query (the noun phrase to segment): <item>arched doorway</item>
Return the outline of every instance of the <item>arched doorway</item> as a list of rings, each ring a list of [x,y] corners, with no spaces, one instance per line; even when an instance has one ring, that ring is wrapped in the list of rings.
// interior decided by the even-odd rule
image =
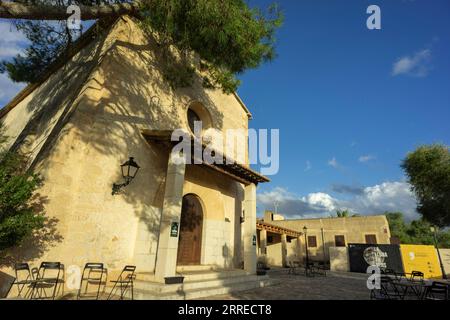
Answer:
[[[191,265],[200,264],[201,254],[202,231],[203,221],[203,209],[199,198],[193,194],[188,194],[183,197],[182,206],[178,247],[177,265]]]

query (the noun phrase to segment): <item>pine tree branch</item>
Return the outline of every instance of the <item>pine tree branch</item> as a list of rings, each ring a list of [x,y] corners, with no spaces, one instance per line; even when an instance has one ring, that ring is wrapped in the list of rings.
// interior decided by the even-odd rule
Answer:
[[[0,18],[9,19],[41,20],[65,20],[72,14],[67,12],[67,6],[37,5],[25,4],[14,2],[4,2],[0,0]],[[97,19],[117,16],[125,14],[135,15],[139,9],[138,1],[131,3],[127,3],[106,5],[94,6],[87,6],[79,5],[81,12],[81,20],[93,20]]]

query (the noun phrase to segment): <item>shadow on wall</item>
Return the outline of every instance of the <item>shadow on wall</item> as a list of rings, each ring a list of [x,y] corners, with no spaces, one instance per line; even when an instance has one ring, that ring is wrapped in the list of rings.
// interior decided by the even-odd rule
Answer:
[[[48,249],[58,243],[62,242],[63,239],[57,230],[58,219],[52,218],[44,217],[44,226],[38,230],[31,236],[23,241],[19,246],[1,252],[0,257],[0,268],[5,267],[13,267],[15,263],[18,263],[32,260],[40,258]],[[32,201],[35,212],[44,212],[44,206],[49,200],[38,193],[33,196]]]
[[[238,265],[234,262],[235,260],[235,258],[227,244],[224,244],[222,247],[222,254],[224,261],[224,268],[227,269],[232,269],[236,267]]]
[[[51,149],[60,134],[63,127],[67,122],[73,112],[72,104],[75,99],[94,68],[98,63],[101,54],[101,50],[104,43],[104,37],[99,37],[100,41],[96,44],[92,43],[88,46],[89,54],[80,55],[77,59],[70,61],[59,69],[56,73],[61,73],[59,77],[51,77],[39,87],[36,89],[36,93],[27,105],[28,111],[34,114],[16,140],[13,144],[12,150],[15,150],[27,143],[29,138],[33,139],[36,133],[41,132],[45,132],[54,125],[54,129],[48,134],[48,139],[44,139],[40,142],[36,143],[31,150],[27,150],[27,152],[36,152],[40,147],[42,151],[39,157],[35,158],[32,166],[47,154],[46,150]],[[55,124],[55,117],[60,111],[61,114]]]
[[[130,131],[138,133],[145,129],[173,130],[184,126],[185,121],[180,116],[179,108],[186,108],[189,101],[198,100],[208,109],[214,120],[214,126],[221,130],[223,123],[223,113],[219,111],[201,85],[201,77],[196,78],[192,87],[172,90],[168,84],[164,82],[160,72],[161,58],[158,49],[151,50],[158,47],[153,39],[149,37],[147,45],[139,45],[117,40],[107,52],[107,57],[101,70],[104,82],[100,83],[96,79],[98,86],[88,89],[99,90],[106,89],[110,95],[103,95],[100,101],[90,101],[78,107],[87,117],[75,123],[79,139],[88,143],[93,148],[103,154],[122,154],[125,148],[132,149],[141,147],[143,141],[136,135],[130,136]],[[105,140],[105,134],[109,138]]]
[[[12,143],[10,150],[33,154],[41,148],[41,152],[36,158],[31,157],[30,164],[32,170],[37,162],[48,154],[61,134],[61,130],[66,123],[73,111],[71,107],[73,101],[92,70],[92,68],[98,60],[104,40],[102,38],[97,46],[90,45],[93,54],[80,56],[72,62],[65,65],[58,71],[62,75],[58,77],[51,77],[42,85],[36,89],[36,93],[27,105],[27,110],[33,115],[17,138]],[[44,216],[44,226],[15,248],[8,249],[0,253],[0,267],[12,267],[15,263],[39,259],[49,248],[64,240],[57,230],[58,218]],[[45,215],[44,207],[50,200],[37,193],[32,200],[35,211]],[[38,132],[44,134],[49,131],[48,139],[34,140]],[[55,117],[59,111],[61,114],[55,124]],[[54,130],[49,130],[54,126]]]
[[[154,39],[148,35],[146,44],[142,45],[116,40],[106,53],[104,60],[101,53],[105,40],[104,36],[96,47],[92,46],[93,54],[80,56],[75,63],[70,63],[63,67],[64,75],[55,80],[51,78],[45,86],[38,89],[42,92],[34,96],[28,105],[29,110],[36,110],[42,105],[42,110],[34,115],[16,141],[15,148],[35,136],[37,132],[42,133],[52,127],[56,113],[62,112],[48,138],[41,143],[33,144],[35,149],[41,148],[38,156],[34,159],[33,166],[44,162],[54,150],[57,140],[62,139],[69,131],[75,134],[75,140],[84,143],[92,151],[105,156],[126,160],[130,154],[141,153],[145,147],[148,158],[139,161],[143,171],[150,166],[156,167],[152,176],[139,174],[133,182],[120,197],[133,206],[135,215],[141,220],[156,237],[159,233],[159,222],[160,216],[147,210],[149,206],[162,207],[168,156],[168,152],[155,145],[147,143],[141,133],[145,129],[173,129],[185,126],[185,120],[181,119],[179,109],[187,107],[188,102],[194,100],[200,101],[209,111],[214,121],[214,127],[221,130],[223,126],[223,114],[214,104],[202,85],[202,80],[198,75],[191,87],[174,90],[164,81],[160,73],[161,54]],[[8,254],[3,263],[10,264],[16,261],[27,261],[34,258],[38,258],[52,245],[62,241],[62,237],[56,232],[57,218],[46,219],[46,227],[25,244]],[[88,88],[91,93],[73,104],[86,80],[91,76],[94,68],[100,66],[99,72],[104,80],[92,78]],[[132,185],[148,186],[155,191],[153,199],[150,198],[152,193]],[[130,38],[137,30],[129,29]],[[110,193],[111,189],[105,188],[105,193]],[[99,100],[93,96],[98,92]],[[70,120],[70,127],[64,127]]]
[[[159,232],[159,217],[142,211],[142,208],[150,204],[161,209],[163,202],[166,169],[169,151],[153,144],[146,143],[142,136],[141,132],[146,129],[167,130],[180,128],[185,126],[185,120],[180,117],[179,109],[187,107],[189,101],[196,100],[201,102],[209,111],[214,120],[214,126],[221,130],[223,125],[223,113],[216,107],[203,87],[201,78],[197,77],[194,81],[192,87],[173,90],[164,80],[159,70],[163,60],[162,56],[164,52],[160,49],[152,36],[148,35],[146,39],[147,43],[141,45],[120,40],[116,40],[108,51],[101,67],[103,83],[99,83],[97,79],[93,79],[96,85],[87,88],[93,90],[106,90],[110,94],[102,94],[99,101],[87,100],[78,106],[78,120],[71,122],[75,125],[76,139],[86,143],[100,154],[109,155],[126,159],[129,154],[134,154],[146,146],[150,154],[149,158],[139,161],[143,166],[141,171],[145,171],[145,166],[156,166],[161,174],[155,174],[151,177],[145,176],[156,190],[154,199],[149,199],[149,192],[130,186],[122,196],[125,201],[133,205],[135,214],[147,225],[149,230],[157,236]],[[130,28],[129,37],[136,31]],[[137,180],[143,177],[139,174]]]

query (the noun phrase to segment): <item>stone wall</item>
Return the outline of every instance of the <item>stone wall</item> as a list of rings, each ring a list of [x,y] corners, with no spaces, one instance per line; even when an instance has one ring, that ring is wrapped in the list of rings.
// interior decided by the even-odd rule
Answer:
[[[194,193],[201,199],[203,210],[202,250],[201,259],[202,264],[206,264],[215,265],[222,268],[232,268],[238,266],[241,261],[241,229],[240,218],[242,210],[242,202],[244,199],[244,191],[242,186],[231,179],[209,169],[200,167],[193,165],[186,166],[186,173],[185,184],[183,190],[184,194]]]
[[[266,244],[267,254],[265,255],[260,252],[260,248],[258,245],[259,253],[259,260],[266,262],[270,266],[276,266],[280,267],[283,266],[282,255],[282,248],[281,235],[278,234],[268,233],[268,236],[272,237],[272,242]],[[301,261],[302,259],[300,245],[296,239],[291,239],[290,242],[286,242],[286,262],[293,261]]]
[[[336,271],[349,272],[350,270],[349,260],[348,249],[347,247],[329,247],[330,266],[330,270],[332,271]]]
[[[439,249],[439,252],[441,257],[444,270],[444,271],[448,278],[450,278],[450,249]]]
[[[365,235],[372,234],[376,236],[378,244],[390,244],[390,232],[387,220],[384,215],[374,216],[349,217],[343,218],[301,219],[294,219],[266,221],[271,215],[265,215],[265,222],[266,222],[300,232],[303,232],[303,227],[307,226],[307,236],[315,236],[316,240],[316,247],[308,246],[308,251],[310,259],[320,261],[325,260],[329,260],[329,248],[336,246],[336,241],[335,236],[340,235],[344,236],[346,246],[350,243],[366,243]],[[302,250],[304,253],[304,241],[302,236]]]
[[[37,267],[41,261],[61,261],[67,266],[74,264],[82,267],[87,262],[103,262],[112,270],[120,269],[126,264],[136,264],[139,272],[154,272],[160,220],[168,158],[168,150],[147,142],[142,133],[151,130],[169,130],[187,127],[186,110],[192,102],[201,103],[211,116],[211,128],[222,132],[226,129],[247,129],[248,115],[236,96],[224,94],[221,90],[206,90],[201,85],[201,79],[197,79],[192,87],[174,90],[162,78],[155,41],[141,31],[130,18],[120,18],[105,37],[100,37],[82,51],[1,119],[11,140],[29,142],[26,150],[32,152],[34,169],[44,178],[44,185],[39,191],[40,201],[48,221],[44,234],[10,251],[1,263],[1,270],[12,275],[12,263],[26,261]],[[202,262],[227,266],[240,262],[241,225],[237,218],[242,210],[243,186],[229,179],[200,169],[187,169],[184,193],[197,193],[205,204],[204,247]],[[141,167],[134,181],[123,190],[123,194],[112,196],[112,184],[122,182],[120,166],[132,155]],[[55,99],[66,95],[67,99]],[[48,115],[47,109],[53,109]]]

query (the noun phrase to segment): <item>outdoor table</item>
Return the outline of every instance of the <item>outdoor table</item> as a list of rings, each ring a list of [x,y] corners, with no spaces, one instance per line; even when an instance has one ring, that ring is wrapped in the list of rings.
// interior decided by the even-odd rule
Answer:
[[[437,280],[433,280],[434,282],[441,283],[446,285],[450,285],[450,280],[448,279],[441,279]]]
[[[402,296],[402,300],[403,299],[407,296],[409,290],[411,290],[414,295],[419,299],[422,297],[423,292],[424,292],[426,287],[430,285],[425,282],[419,282],[407,280],[402,280],[398,281],[393,281],[393,283],[397,288],[401,286],[402,291],[398,290]]]

